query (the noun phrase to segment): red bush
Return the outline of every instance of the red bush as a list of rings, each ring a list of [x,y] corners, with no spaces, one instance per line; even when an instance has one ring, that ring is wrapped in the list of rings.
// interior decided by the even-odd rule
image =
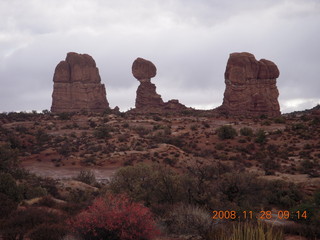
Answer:
[[[151,238],[159,234],[159,232],[156,227],[150,210],[142,205],[131,201],[126,196],[120,195],[115,196],[111,195],[106,198],[97,198],[89,208],[85,210],[69,221],[72,228],[77,231],[87,239],[97,240],[104,239],[135,240],[143,239],[146,240]]]

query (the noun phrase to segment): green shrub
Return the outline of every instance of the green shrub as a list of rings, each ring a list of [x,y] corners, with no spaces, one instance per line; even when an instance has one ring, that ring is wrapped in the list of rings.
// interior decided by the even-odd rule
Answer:
[[[50,240],[55,240],[62,239],[69,231],[67,226],[66,225],[58,224],[48,224],[44,223],[46,224],[42,224],[34,228],[28,235],[28,236],[30,239],[31,240],[45,240],[43,239]]]
[[[197,206],[192,205],[188,205],[180,204],[182,205],[174,206],[173,208],[166,217],[167,221],[168,229],[170,233],[188,235],[198,235],[203,239],[207,239],[208,234],[211,232],[214,226],[214,221],[212,221],[212,216],[210,215],[210,211],[205,210]]]
[[[295,206],[302,198],[302,194],[296,184],[283,181],[284,180],[272,180],[274,181],[269,181],[266,187],[268,194],[266,194],[266,197],[269,203],[283,208],[289,208]]]
[[[58,116],[60,120],[70,120],[73,115],[73,113],[72,113],[62,112],[64,113],[59,113]]]
[[[57,214],[52,211],[51,212],[41,209],[30,207],[30,208],[18,210],[14,211],[6,221],[2,224],[1,229],[2,236],[6,239],[25,239],[25,236],[32,231],[42,224],[56,224],[58,223],[63,224],[65,216]],[[48,238],[43,238],[46,239]]]
[[[19,189],[19,188],[16,183],[14,178],[8,173],[0,172],[0,193],[1,193],[7,196],[12,200],[16,202],[17,202],[21,199],[21,195]]]
[[[274,123],[281,124],[282,124],[286,123],[286,119],[283,117],[279,117],[274,119]]]
[[[181,184],[180,180],[179,175],[175,173],[169,169],[156,164],[154,165],[139,164],[132,166],[127,166],[119,169],[115,174],[110,183],[110,190],[115,193],[123,193],[128,194],[128,196],[136,201],[143,201],[146,206],[154,206],[161,203],[162,204],[170,203],[171,204],[179,201],[182,199],[181,192]]]
[[[93,133],[94,137],[101,139],[109,138],[111,137],[110,132],[113,130],[110,127],[106,126],[101,126],[96,129],[95,130]]]
[[[31,199],[39,197],[42,197],[47,195],[47,193],[46,189],[43,188],[39,186],[33,187],[28,186],[27,189],[27,191],[25,195],[26,199]]]
[[[247,208],[251,208],[258,207],[258,205],[266,203],[264,195],[266,194],[265,189],[264,191],[265,186],[265,182],[257,177],[257,175],[250,173],[241,173],[231,172],[221,175],[220,177],[218,186],[220,191],[222,194],[222,201],[226,202],[230,202],[235,204],[240,207]]]
[[[244,127],[240,129],[240,134],[243,136],[253,136],[253,132],[252,128],[246,127]]]
[[[16,150],[11,149],[10,146],[6,145],[2,145],[1,147],[0,145],[0,171],[8,172],[10,170],[14,169],[18,167],[18,151]]]
[[[78,175],[77,175],[75,179],[79,181],[83,182],[87,184],[92,185],[96,183],[96,178],[94,172],[90,170],[81,170]]]
[[[226,125],[224,126],[222,126],[217,129],[217,132],[218,136],[221,140],[228,139],[233,139],[236,135],[237,137],[237,132],[232,126]]]
[[[17,208],[18,204],[17,202],[13,200],[8,196],[2,193],[0,193],[0,219],[8,217],[11,213],[12,212]]]
[[[255,133],[256,137],[255,142],[261,144],[263,144],[267,142],[267,136],[264,130],[263,129],[259,129],[256,133],[256,135]]]

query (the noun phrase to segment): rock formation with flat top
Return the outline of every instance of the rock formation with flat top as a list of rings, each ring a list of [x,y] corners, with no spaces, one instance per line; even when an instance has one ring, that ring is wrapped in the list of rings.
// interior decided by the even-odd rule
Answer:
[[[167,102],[163,102],[161,95],[157,94],[155,84],[151,83],[151,78],[156,76],[157,70],[154,64],[150,61],[146,60],[142,58],[138,58],[133,62],[132,69],[132,74],[140,83],[136,93],[137,93],[135,105],[136,109],[135,110],[139,112],[152,112],[175,111],[181,111],[187,108],[177,100],[171,100]]]
[[[229,115],[254,116],[258,116],[265,115],[271,117],[281,115],[278,100],[279,93],[276,84],[276,80],[279,76],[279,71],[277,65],[270,61],[263,59],[259,61],[256,60],[253,54],[244,52],[242,53],[234,53],[230,54],[225,73],[225,81],[226,87],[222,106],[219,107],[218,110]]]
[[[89,54],[80,54],[71,52],[67,54],[66,60],[59,63],[56,67],[53,78],[54,86],[52,97],[52,102],[51,111],[55,113],[64,112],[78,112],[84,110],[90,112],[102,112],[109,108],[109,104],[106,98],[106,92],[104,84],[101,84],[101,80],[98,69],[94,60]]]

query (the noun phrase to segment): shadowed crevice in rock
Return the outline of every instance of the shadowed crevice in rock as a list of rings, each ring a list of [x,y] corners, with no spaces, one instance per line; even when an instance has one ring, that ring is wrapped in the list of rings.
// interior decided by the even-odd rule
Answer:
[[[276,84],[276,80],[279,76],[279,71],[277,66],[271,61],[263,59],[259,61],[256,60],[254,55],[249,53],[244,52],[242,53],[232,53],[228,60],[225,75],[225,80],[226,88],[224,94],[223,104],[218,108],[219,112],[230,115],[253,116],[258,116],[265,115],[271,117],[281,115],[278,99],[279,93]]]
[[[90,112],[102,112],[109,108],[109,104],[106,98],[106,92],[104,84],[101,84],[101,80],[98,69],[94,60],[89,54],[80,54],[71,52],[67,54],[66,60],[59,63],[56,67],[53,78],[54,86],[52,97],[52,102],[51,111],[55,113],[64,112],[78,112],[84,110]]]

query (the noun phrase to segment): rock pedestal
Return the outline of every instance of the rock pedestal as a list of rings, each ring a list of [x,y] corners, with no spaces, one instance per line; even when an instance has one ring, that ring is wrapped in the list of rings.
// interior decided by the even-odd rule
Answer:
[[[232,53],[229,58],[225,73],[225,78],[226,90],[225,88],[223,103],[219,110],[224,113],[230,115],[257,116],[266,115],[270,117],[281,115],[278,100],[279,93],[276,84],[276,80],[279,76],[279,71],[276,65],[271,61],[263,59],[259,61],[256,60],[253,54],[247,53]]]
[[[106,92],[104,84],[101,84],[101,80],[98,69],[94,60],[89,54],[79,54],[71,52],[67,54],[66,60],[59,63],[56,67],[53,78],[54,86],[52,97],[52,103],[51,110],[53,113],[66,112],[78,112],[84,110],[90,112],[102,112],[109,108],[109,104],[106,98]]]
[[[150,61],[146,60],[142,58],[138,58],[133,62],[132,69],[132,74],[140,83],[136,93],[137,93],[135,105],[135,112],[142,112],[153,113],[169,111],[180,111],[186,109],[185,105],[180,104],[178,100],[171,100],[167,102],[163,102],[161,95],[157,94],[155,84],[151,83],[151,78],[156,76],[157,69],[154,64]]]

